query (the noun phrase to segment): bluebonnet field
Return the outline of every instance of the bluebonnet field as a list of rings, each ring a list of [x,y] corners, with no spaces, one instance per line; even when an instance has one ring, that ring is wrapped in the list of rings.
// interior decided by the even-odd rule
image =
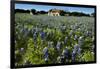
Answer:
[[[26,13],[16,13],[15,16],[15,61],[16,59],[15,63],[16,67],[18,65],[29,65],[48,64],[65,63],[82,62],[94,61],[94,53],[95,55],[94,48],[95,48],[94,41],[95,40],[94,35],[95,37],[94,30],[94,17],[84,17],[64,16],[56,16],[38,15],[30,15]]]

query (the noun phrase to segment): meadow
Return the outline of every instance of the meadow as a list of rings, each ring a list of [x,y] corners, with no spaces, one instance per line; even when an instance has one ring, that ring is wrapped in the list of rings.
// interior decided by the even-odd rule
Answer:
[[[16,13],[15,16],[15,64],[16,66],[23,65],[34,65],[47,64],[68,63],[81,62],[85,62],[94,61],[95,55],[94,57],[95,53],[94,50],[95,46],[94,42],[95,38],[94,27],[95,23],[94,21],[94,17],[87,17],[79,16],[81,17],[73,16],[57,16],[39,15],[32,15],[25,13]]]

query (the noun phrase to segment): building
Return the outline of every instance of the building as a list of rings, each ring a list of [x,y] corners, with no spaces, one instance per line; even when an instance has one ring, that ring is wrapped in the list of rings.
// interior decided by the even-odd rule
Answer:
[[[52,9],[48,11],[48,16],[60,16],[61,10],[56,9]]]
[[[30,15],[33,15],[32,11],[30,9]]]

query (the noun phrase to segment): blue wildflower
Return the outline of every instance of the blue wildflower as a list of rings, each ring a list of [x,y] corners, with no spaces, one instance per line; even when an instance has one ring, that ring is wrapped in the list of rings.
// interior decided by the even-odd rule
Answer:
[[[78,43],[81,47],[83,44],[83,36],[81,36],[80,38],[79,36]]]
[[[45,61],[48,61],[48,55],[49,57],[48,48],[46,46],[43,50],[44,58]]]
[[[79,56],[81,54],[81,50],[83,50],[79,47],[77,52]]]
[[[59,52],[61,48],[61,44],[58,40],[56,47]]]
[[[63,63],[64,63],[64,55],[61,55],[60,58],[60,62]]]
[[[62,54],[66,57],[64,58],[68,59],[68,51],[67,46],[63,51],[63,53]]]
[[[68,38],[68,37],[66,35],[64,42],[66,45]]]
[[[45,36],[45,32],[41,32],[40,35],[42,40],[44,40]]]
[[[72,62],[75,62],[76,54],[76,50],[73,50],[72,55]]]
[[[79,47],[79,45],[77,44],[75,45],[74,46],[74,51],[77,51]]]
[[[78,36],[76,34],[74,37],[74,40],[77,40]]]
[[[33,40],[36,41],[37,37],[37,33],[35,32],[33,35]]]

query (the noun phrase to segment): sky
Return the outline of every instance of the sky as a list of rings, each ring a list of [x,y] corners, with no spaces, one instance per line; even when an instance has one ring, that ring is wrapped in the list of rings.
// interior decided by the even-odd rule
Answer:
[[[94,12],[94,8],[90,8],[76,7],[71,7],[67,6],[69,7],[65,6],[54,6],[46,5],[42,5],[28,4],[15,4],[15,9],[26,9],[24,10],[36,9],[37,11],[41,11],[42,10],[47,11],[51,9],[55,9],[54,8],[63,10],[73,12],[82,12],[88,14],[90,14]]]

